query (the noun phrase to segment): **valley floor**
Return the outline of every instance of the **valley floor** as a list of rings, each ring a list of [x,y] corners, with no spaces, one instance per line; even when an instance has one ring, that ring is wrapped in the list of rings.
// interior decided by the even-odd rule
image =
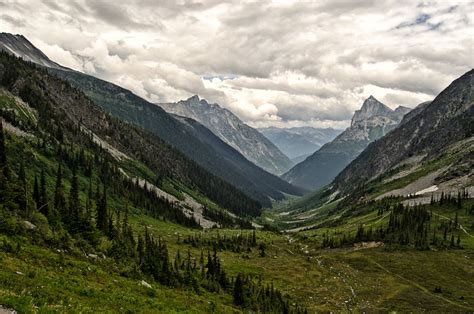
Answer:
[[[260,230],[256,234],[258,242],[266,242],[265,258],[255,249],[248,253],[219,252],[222,264],[231,277],[240,272],[262,276],[264,282],[273,282],[274,286],[289,294],[291,301],[305,306],[309,312],[393,311],[470,312],[474,310],[474,239],[463,240],[464,248],[434,251],[430,250],[422,251],[409,248],[391,249],[386,246],[366,245],[358,248],[320,249],[316,246],[311,232],[285,235]],[[232,306],[232,296],[225,294],[216,294],[203,291],[199,293],[184,289],[171,289],[150,281],[151,289],[142,283],[140,278],[121,276],[120,271],[109,258],[89,257],[50,250],[23,242],[21,238],[9,238],[0,235],[0,242],[7,241],[20,243],[20,247],[12,252],[0,251],[0,303],[21,313],[58,311],[63,312],[95,312],[99,309],[105,312],[139,312],[236,313],[240,311]],[[171,257],[179,250],[185,253],[189,248],[194,256],[199,256],[200,249],[184,243],[181,239],[201,233],[202,237],[229,236],[251,231],[225,230],[194,231],[171,223],[135,215],[132,220],[137,229],[148,226],[154,235],[160,235],[167,241]]]

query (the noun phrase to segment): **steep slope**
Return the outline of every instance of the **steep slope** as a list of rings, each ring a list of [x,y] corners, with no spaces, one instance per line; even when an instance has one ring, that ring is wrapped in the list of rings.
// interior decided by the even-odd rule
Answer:
[[[273,127],[272,126],[268,128],[262,128],[258,130],[271,141],[286,155],[292,160],[304,157],[307,157],[315,152],[323,145],[333,140],[341,131],[330,128],[326,129],[321,129],[310,127],[277,128]]]
[[[301,195],[304,191],[265,171],[248,161],[239,153],[210,132],[208,133],[211,138],[204,142],[199,140],[200,134],[193,134],[194,130],[171,116],[158,106],[150,103],[127,90],[116,85],[79,72],[52,67],[48,70],[81,90],[97,105],[112,115],[122,120],[136,125],[154,134],[192,159],[209,172],[225,180],[265,206],[271,206],[271,199],[284,199],[284,194]],[[23,48],[26,44],[23,36],[17,35],[9,37],[9,48],[7,52],[19,56],[23,55]],[[44,55],[38,49],[34,48],[34,56]],[[47,59],[37,60],[40,65],[47,64]],[[253,182],[250,178],[258,176],[258,180]],[[257,181],[269,183],[260,186]],[[229,158],[224,159],[220,156],[226,154]],[[232,158],[232,163],[228,161]]]
[[[43,128],[55,136],[62,138],[63,134],[72,133],[79,145],[84,142],[84,135],[76,130],[80,129],[89,134],[85,138],[100,139],[100,145],[122,158],[126,156],[146,165],[151,171],[156,184],[169,180],[174,180],[204,195],[224,208],[227,208],[238,214],[249,215],[258,215],[261,205],[230,184],[208,172],[191,160],[156,136],[108,115],[104,110],[97,106],[80,91],[71,87],[68,83],[57,78],[50,74],[42,68],[38,68],[0,51],[0,66],[1,84],[15,96],[19,96],[31,107],[39,112],[39,116],[43,122]],[[2,115],[10,116],[7,109]]]
[[[368,144],[380,138],[396,127],[408,110],[407,108],[399,107],[394,111],[377,100],[371,95],[363,104],[361,109],[356,111],[351,122],[351,126],[338,136],[331,142],[324,145],[317,151],[282,176],[286,180],[291,183],[305,188],[314,190],[331,182],[338,173],[342,170],[366,148]]]
[[[410,117],[399,127],[380,140],[369,145],[366,150],[343,171],[337,177],[334,182],[335,188],[347,193],[354,190],[359,184],[382,174],[392,168],[397,166],[401,167],[402,163],[410,158],[419,159],[418,163],[426,163],[430,160],[434,159],[447,147],[472,136],[474,131],[474,70],[471,70],[453,82],[430,103],[422,104],[418,113]]]
[[[22,35],[19,34],[17,35],[2,32],[0,35],[0,49],[21,58],[26,61],[33,62],[47,67],[60,69],[69,70],[68,68],[62,66],[51,60],[42,52],[38,49]]]
[[[206,127],[226,143],[235,149],[250,161],[269,172],[277,175],[287,171],[290,167],[290,160],[271,142],[256,130],[246,124],[230,111],[221,107],[217,104],[210,104],[196,95],[188,99],[174,103],[159,103],[158,105],[170,113],[194,119]]]

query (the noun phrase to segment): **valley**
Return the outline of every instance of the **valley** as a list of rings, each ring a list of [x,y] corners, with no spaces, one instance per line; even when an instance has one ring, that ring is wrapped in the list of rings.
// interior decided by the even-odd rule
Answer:
[[[265,121],[242,120],[228,109],[196,95],[178,102],[158,102],[109,81],[57,64],[22,35],[0,33],[0,313],[299,313],[406,312],[465,313],[474,312],[474,70],[466,71],[433,98],[411,109],[401,105],[389,107],[373,96],[365,97],[358,110],[350,110],[350,125],[343,131],[329,127],[290,126],[288,111],[277,117],[273,104],[263,103]],[[247,88],[236,76],[206,76],[201,83],[235,91]],[[326,126],[333,111],[323,118],[305,121]],[[306,88],[297,84],[299,101],[307,101]],[[307,115],[300,105],[293,103],[297,115]],[[269,123],[287,123],[287,127],[264,127]],[[281,94],[274,104],[286,100]],[[249,121],[263,127],[251,127]]]

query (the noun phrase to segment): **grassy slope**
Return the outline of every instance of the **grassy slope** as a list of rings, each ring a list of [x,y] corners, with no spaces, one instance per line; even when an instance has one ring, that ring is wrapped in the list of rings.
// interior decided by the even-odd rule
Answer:
[[[325,231],[332,233],[342,229],[354,232],[359,225],[386,223],[387,217],[379,218],[374,210],[354,217],[345,217],[340,227],[327,227],[291,235],[284,235],[261,231],[257,232],[258,241],[267,243],[267,256],[262,258],[255,249],[244,258],[242,253],[220,252],[222,262],[230,276],[242,272],[259,275],[293,297],[295,301],[308,307],[309,311],[383,310],[409,310],[466,311],[474,309],[474,298],[470,292],[474,291],[474,238],[463,234],[462,243],[465,249],[436,252],[408,249],[401,251],[379,248],[356,251],[350,248],[327,250],[318,249]],[[199,295],[187,290],[167,288],[152,282],[153,288],[147,289],[139,285],[140,278],[129,278],[118,275],[111,260],[97,260],[53,251],[27,243],[21,238],[7,238],[8,243],[22,243],[18,254],[0,249],[0,303],[24,312],[39,310],[49,310],[93,312],[98,306],[106,312],[142,311],[180,312],[184,311],[209,312],[215,307],[217,312],[233,312],[230,296],[205,292]],[[141,232],[147,225],[153,234],[162,236],[168,243],[171,258],[179,248],[183,255],[189,248],[195,256],[199,256],[200,250],[178,242],[178,237],[182,238],[200,231],[192,230],[169,222],[158,220],[139,214],[139,209],[134,209],[130,219],[135,232]],[[11,155],[19,155],[22,151],[30,164],[51,174],[47,182],[52,190],[56,164],[49,159],[37,154],[32,146],[17,142]],[[474,234],[473,218],[460,211],[459,220],[470,234]],[[239,233],[239,230],[211,230],[203,233],[203,237]],[[453,210],[444,207],[435,209],[436,214],[453,218]],[[122,207],[121,200],[110,196],[111,208]],[[86,178],[80,177],[81,187],[85,188],[88,182]],[[442,287],[442,294],[433,293],[436,286]],[[28,172],[29,182],[34,173]]]
[[[266,257],[260,257],[256,248],[249,253],[219,252],[222,262],[230,276],[242,272],[263,276],[264,281],[273,283],[284,292],[288,293],[299,303],[306,306],[310,312],[362,310],[377,311],[409,311],[466,312],[474,309],[474,238],[462,233],[463,250],[419,251],[408,248],[393,250],[383,247],[360,250],[350,248],[336,249],[318,249],[325,232],[333,233],[342,229],[354,232],[359,224],[374,225],[386,223],[387,217],[378,217],[375,211],[368,211],[356,216],[343,217],[338,227],[326,227],[294,234],[285,235],[261,231],[257,232],[258,241],[267,243]],[[51,311],[84,312],[94,312],[100,309],[105,312],[207,312],[230,313],[239,311],[231,306],[231,296],[204,292],[197,294],[188,290],[168,288],[148,280],[154,288],[148,289],[139,284],[141,278],[121,277],[113,260],[87,258],[79,252],[65,253],[30,244],[24,238],[0,236],[0,303],[21,312],[47,312]],[[179,248],[183,255],[188,248],[195,256],[199,256],[199,249],[178,242],[178,237],[182,238],[199,232],[168,222],[154,219],[140,214],[140,209],[132,209],[131,224],[137,233],[147,225],[153,234],[162,236],[168,243],[171,258]],[[28,182],[32,182],[33,170],[45,169],[48,188],[53,189],[56,163],[37,152],[34,148],[35,141],[19,141],[14,135],[8,138],[11,156],[23,156],[28,167]],[[132,163],[126,167],[130,174],[140,174],[153,181],[153,174],[141,165]],[[459,220],[469,234],[474,235],[474,219],[460,211]],[[203,233],[203,237],[237,234],[240,230],[211,230]],[[436,214],[452,218],[454,210],[444,207],[434,208]],[[121,197],[111,195],[109,202],[111,208],[123,208]],[[81,197],[84,203],[88,181],[85,177],[80,177]],[[324,214],[332,209],[334,204],[328,204],[318,214],[318,220],[324,222]],[[179,183],[165,182],[169,189],[175,189],[179,195]],[[20,243],[19,251],[8,249],[3,240],[15,247]],[[434,293],[434,287],[442,287],[442,293]],[[67,191],[70,185],[66,179],[65,184]],[[68,179],[72,174],[66,173]]]
[[[292,295],[294,300],[307,306],[310,311],[387,310],[415,311],[426,310],[442,312],[467,311],[474,309],[474,239],[467,236],[462,237],[463,250],[419,251],[411,249],[393,250],[384,247],[360,250],[350,248],[318,250],[321,235],[327,230],[322,228],[288,236],[262,231],[257,232],[258,241],[267,242],[267,257],[260,257],[255,249],[244,258],[242,253],[220,252],[222,263],[230,275],[240,272],[262,275],[265,281],[273,281],[275,286]],[[117,275],[110,260],[93,260],[50,251],[33,245],[23,244],[19,254],[0,252],[2,268],[0,272],[0,303],[19,309],[32,308],[33,304],[50,309],[61,309],[91,311],[98,305],[106,311],[112,312],[129,310],[145,312],[152,311],[177,312],[192,309],[198,312],[209,312],[212,306],[216,306],[219,312],[232,312],[230,297],[209,293],[197,295],[189,291],[163,287],[154,283],[151,290],[140,287],[138,278],[128,278]],[[186,244],[178,243],[178,239],[198,232],[167,222],[160,221],[141,215],[133,215],[130,220],[137,232],[148,225],[154,235],[160,235],[167,240],[171,258],[179,248],[183,255],[189,248],[194,256],[199,256],[199,249]],[[241,232],[237,230],[210,230],[202,233],[202,237],[210,237],[234,234]],[[460,221],[470,233],[474,233],[468,217],[460,216]],[[368,223],[375,220],[372,213],[362,217]],[[442,293],[433,293],[436,286],[442,287]],[[347,228],[356,228],[356,221]]]

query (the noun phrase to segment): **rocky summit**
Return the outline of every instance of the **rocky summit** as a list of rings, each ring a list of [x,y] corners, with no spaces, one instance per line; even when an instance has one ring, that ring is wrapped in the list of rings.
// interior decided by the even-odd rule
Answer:
[[[270,141],[255,129],[247,125],[234,114],[228,110],[219,106],[218,104],[211,104],[195,95],[186,100],[180,101],[176,103],[162,103],[157,104],[170,113],[194,119],[204,125],[223,141],[238,151],[251,162],[268,171],[275,174],[280,174],[289,169],[291,165],[289,158],[285,155]]]
[[[395,111],[385,105],[372,96],[371,96],[364,101],[360,110],[355,111],[349,127],[332,141],[324,145],[317,151],[282,176],[286,180],[293,184],[309,189],[316,189],[330,183],[339,172],[343,169],[365,149],[368,144],[382,137],[397,126],[409,109],[405,107],[398,107]]]

